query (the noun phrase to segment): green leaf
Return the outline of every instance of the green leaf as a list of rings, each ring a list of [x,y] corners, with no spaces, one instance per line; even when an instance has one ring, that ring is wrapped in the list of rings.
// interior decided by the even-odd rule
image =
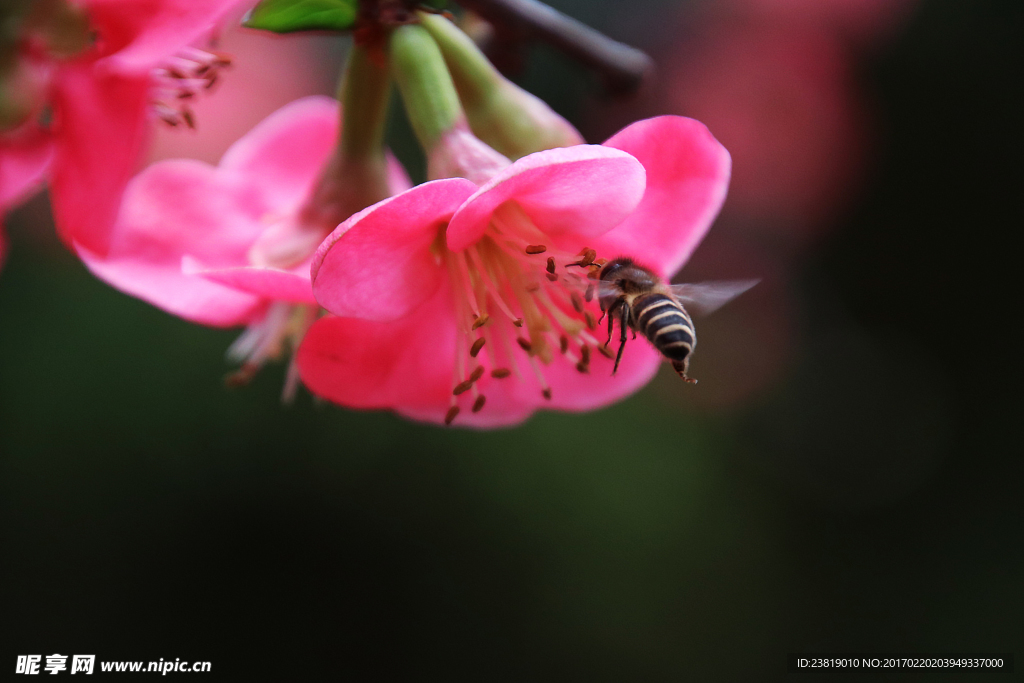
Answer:
[[[357,17],[358,7],[358,0],[263,0],[244,19],[242,26],[280,33],[313,30],[342,31],[351,29]]]

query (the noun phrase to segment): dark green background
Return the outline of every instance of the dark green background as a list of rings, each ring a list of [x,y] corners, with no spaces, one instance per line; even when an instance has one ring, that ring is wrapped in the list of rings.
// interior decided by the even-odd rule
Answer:
[[[244,390],[223,389],[223,351],[237,333],[191,326],[104,286],[54,243],[40,198],[9,217],[12,248],[0,282],[0,670],[12,671],[16,654],[95,653],[100,660],[172,658],[213,661],[214,679],[375,680],[401,673],[405,680],[783,680],[787,651],[1008,652],[1024,641],[1022,547],[1020,252],[1013,240],[1021,230],[1024,13],[1016,0],[930,0],[862,74],[876,98],[884,140],[866,189],[830,235],[785,276],[797,319],[796,349],[782,379],[730,408],[700,409],[668,371],[634,398],[587,416],[540,414],[518,429],[484,432],[443,429],[314,403],[307,393],[286,409],[277,402],[283,371],[272,367]],[[573,117],[575,96],[595,89],[574,68],[542,49],[531,64],[527,82]],[[642,23],[579,1],[558,5],[620,37]],[[933,674],[921,680],[964,680],[964,674]],[[670,4],[648,4],[651,17]]]

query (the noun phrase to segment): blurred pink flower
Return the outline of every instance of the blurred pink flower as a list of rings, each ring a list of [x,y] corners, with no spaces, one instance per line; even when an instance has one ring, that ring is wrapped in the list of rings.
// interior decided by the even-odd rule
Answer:
[[[612,257],[627,253],[668,277],[682,265],[706,232],[725,198],[730,166],[728,153],[699,122],[679,117],[663,117],[634,123],[601,146],[581,145],[530,154],[503,168],[481,185],[461,177],[432,181],[372,206],[348,219],[321,245],[312,264],[313,288],[318,301],[333,314],[312,325],[298,353],[301,379],[313,392],[352,408],[388,408],[415,419],[471,425],[490,428],[520,422],[541,406],[570,411],[595,409],[620,399],[644,385],[658,369],[659,355],[646,342],[630,345],[614,378],[595,328],[596,304],[585,303],[588,279],[570,265],[590,262],[596,254]]]
[[[238,341],[234,355],[251,371],[276,354],[286,336],[298,340],[318,311],[311,291],[309,268],[314,249],[336,222],[324,228],[312,243],[297,219],[336,147],[340,116],[338,101],[314,95],[291,103],[265,119],[227,151],[216,168],[196,160],[166,160],[149,166],[128,184],[107,255],[99,255],[78,244],[80,257],[94,274],[117,288],[187,320],[213,326],[249,325],[251,330]],[[270,233],[281,240],[310,244],[304,260],[284,268],[253,264],[252,248]],[[392,163],[389,183],[396,193],[409,187],[403,171]]]
[[[43,126],[35,115],[13,132],[0,135],[0,168],[17,152],[13,135],[35,139],[33,153],[38,159],[52,155],[51,182],[53,211],[60,235],[69,245],[76,242],[99,254],[109,249],[109,233],[125,186],[140,161],[147,141],[151,108],[168,120],[181,116],[177,96],[203,88],[221,62],[219,57],[187,47],[211,33],[227,13],[248,0],[83,0],[76,5],[83,10],[94,39],[88,47],[70,57],[51,54],[31,35],[23,40],[20,59],[33,65],[46,106],[52,113],[52,122]]]

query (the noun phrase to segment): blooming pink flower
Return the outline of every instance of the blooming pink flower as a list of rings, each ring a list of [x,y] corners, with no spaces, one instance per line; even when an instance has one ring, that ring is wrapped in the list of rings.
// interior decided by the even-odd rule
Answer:
[[[83,51],[70,58],[54,58],[31,37],[24,39],[20,58],[35,65],[34,71],[43,80],[44,100],[52,113],[52,123],[43,127],[34,115],[15,133],[35,140],[32,153],[39,159],[52,155],[51,181],[53,210],[59,231],[66,243],[76,242],[99,254],[109,249],[109,234],[124,188],[138,164],[148,136],[148,122],[155,99],[193,90],[208,79],[208,72],[219,64],[218,58],[186,47],[211,32],[229,11],[247,0],[82,0],[78,2],[96,39]],[[0,167],[6,166],[19,151],[11,133],[0,134]],[[157,102],[165,119],[174,116],[177,111]]]
[[[297,356],[302,380],[314,393],[354,408],[389,408],[412,418],[435,422],[458,420],[459,424],[489,427],[519,423],[540,406],[569,411],[594,409],[624,397],[646,383],[658,368],[659,356],[645,341],[630,345],[615,377],[594,324],[596,304],[586,302],[587,268],[569,265],[598,256],[631,255],[666,277],[674,274],[696,247],[724,201],[730,166],[729,155],[700,122],[680,117],[662,117],[634,123],[601,146],[585,145],[542,151],[517,160],[480,185],[462,177],[431,181],[375,205],[346,220],[319,248],[312,264],[313,290],[320,304],[339,317],[322,317],[308,332]]]
[[[217,167],[193,160],[167,160],[148,167],[128,184],[106,256],[77,245],[80,256],[94,274],[117,288],[187,320],[213,326],[251,325],[252,329],[236,346],[238,358],[256,365],[275,354],[286,335],[301,337],[317,310],[310,286],[309,266],[315,247],[338,221],[334,220],[312,239],[297,219],[337,143],[340,115],[338,102],[330,98],[315,96],[294,101],[271,115],[227,150]],[[293,239],[308,246],[304,259],[284,267],[253,263],[253,246],[264,241],[269,234],[286,243]],[[396,163],[392,164],[389,183],[396,192],[408,188],[408,181]]]

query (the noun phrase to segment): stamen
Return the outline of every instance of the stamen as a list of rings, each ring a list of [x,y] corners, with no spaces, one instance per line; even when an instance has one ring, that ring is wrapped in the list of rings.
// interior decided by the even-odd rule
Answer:
[[[528,245],[525,249],[525,253],[529,255],[534,255],[543,253],[547,251],[547,247],[544,245]]]
[[[496,368],[491,371],[491,377],[497,379],[501,379],[509,377],[512,373],[510,369],[504,368]]]
[[[520,347],[529,354],[532,354],[533,348],[531,342],[519,336],[516,340]]]
[[[484,315],[482,316],[477,316],[474,321],[471,328],[473,330],[475,330],[486,324],[490,320],[490,316]]]
[[[566,268],[573,266],[587,267],[593,264],[596,257],[596,251],[590,248],[586,248],[581,252],[582,258],[574,262],[566,264]]]
[[[572,292],[570,296],[571,302],[573,307],[577,313],[584,313],[585,309],[584,302],[581,296],[576,292]]]
[[[451,424],[460,411],[460,408],[456,405],[452,405],[449,409],[446,414],[444,420],[445,425],[451,425]]]
[[[546,269],[548,273],[553,274],[555,273],[556,266],[554,257],[548,257],[547,260]]]
[[[559,340],[560,344],[560,352],[564,355],[568,350],[569,345],[569,341],[565,334],[561,335]]]
[[[475,413],[479,412],[484,406],[487,398],[483,395],[479,395],[476,399],[472,407],[472,412]]]
[[[485,339],[481,337],[476,340],[473,344],[470,350],[470,356],[475,358],[486,343]]]
[[[598,351],[607,358],[611,359],[615,359],[615,352],[610,349],[607,345],[603,344],[597,346]]]

